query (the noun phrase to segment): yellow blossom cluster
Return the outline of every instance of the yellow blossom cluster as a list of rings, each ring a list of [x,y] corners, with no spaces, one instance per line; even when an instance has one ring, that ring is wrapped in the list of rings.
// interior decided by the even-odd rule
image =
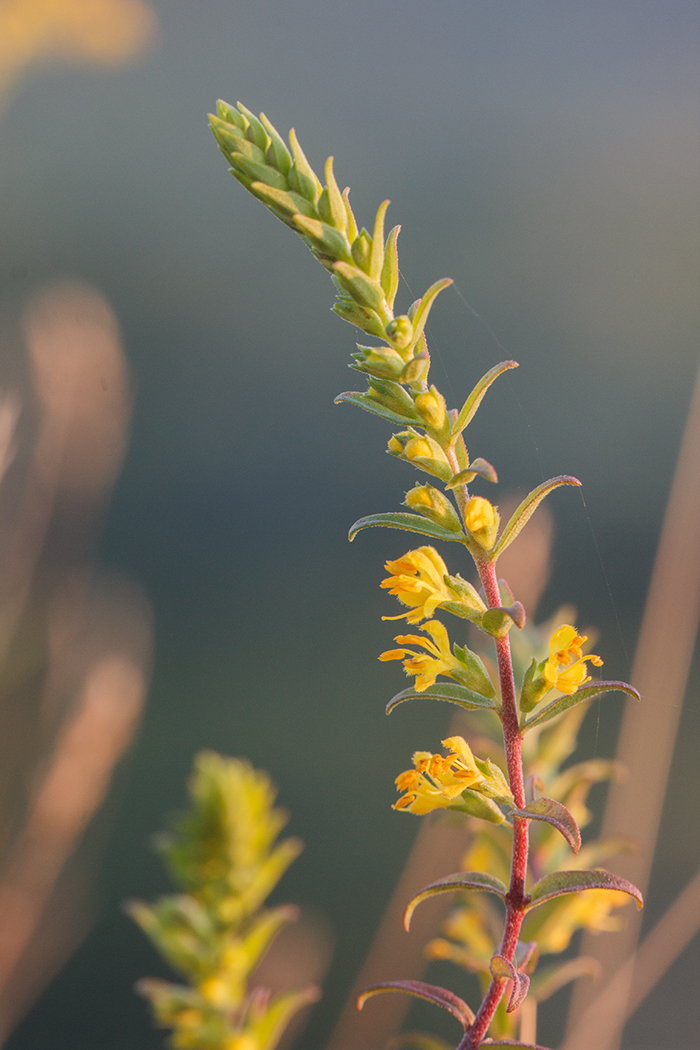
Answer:
[[[485,781],[485,777],[478,768],[470,747],[460,735],[445,739],[442,743],[450,752],[446,757],[436,753],[418,751],[413,756],[414,768],[401,773],[395,780],[397,791],[406,792],[393,807],[398,810],[407,810],[420,816],[439,808],[446,808],[460,796],[465,789],[474,787]]]
[[[575,628],[569,625],[563,625],[554,632],[549,643],[549,656],[544,665],[542,675],[548,686],[567,694],[572,694],[582,685],[590,680],[587,670],[586,661],[590,661],[596,667],[602,666],[603,662],[599,656],[591,654],[584,657],[581,646],[587,641],[587,635],[578,635]]]

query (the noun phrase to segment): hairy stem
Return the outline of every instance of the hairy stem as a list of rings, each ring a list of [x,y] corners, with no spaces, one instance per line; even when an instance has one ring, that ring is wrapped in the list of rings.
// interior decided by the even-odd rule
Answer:
[[[495,641],[500,683],[502,707],[501,716],[509,782],[516,807],[522,809],[526,805],[516,693],[508,635]],[[528,820],[514,816],[510,886],[506,899],[506,911],[503,935],[499,954],[512,962],[524,914],[528,850]],[[474,1022],[466,1032],[458,1050],[475,1050],[485,1037],[506,986],[506,979],[494,977],[482,1002]],[[502,605],[494,563],[486,558],[476,563],[488,605],[491,609]]]

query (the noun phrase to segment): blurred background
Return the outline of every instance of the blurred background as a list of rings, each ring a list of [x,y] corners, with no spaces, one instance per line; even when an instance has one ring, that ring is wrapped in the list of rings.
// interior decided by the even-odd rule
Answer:
[[[471,429],[470,451],[496,464],[504,491],[518,494],[561,472],[582,478],[585,501],[568,489],[553,495],[554,571],[539,608],[543,617],[567,600],[579,607],[579,625],[596,624],[608,678],[627,678],[698,361],[699,74],[700,14],[694,0],[599,0],[563,5],[545,0],[359,0],[345,5],[293,0],[0,0],[0,427],[6,475],[0,492],[2,551],[4,874],[0,913],[18,919],[0,1028],[11,1050],[148,1050],[163,1044],[131,986],[138,977],[166,972],[120,905],[169,888],[149,839],[184,801],[184,783],[197,748],[247,757],[272,774],[306,848],[278,891],[334,930],[336,955],[301,1046],[323,1047],[411,847],[418,821],[392,811],[393,779],[416,748],[437,748],[451,712],[418,703],[385,720],[382,706],[403,684],[394,665],[376,663],[394,633],[379,617],[396,611],[378,588],[384,562],[407,549],[398,532],[364,533],[349,547],[346,529],[362,514],[397,508],[416,475],[384,454],[389,427],[332,399],[357,383],[346,369],[354,331],[329,312],[333,287],[303,245],[233,181],[206,125],[218,96],[265,113],[284,135],[293,124],[316,171],[330,152],[360,221],[369,224],[380,201],[390,196],[389,224],[402,223],[400,311],[440,276],[455,278],[432,312],[428,335],[435,381],[455,405],[487,369],[507,356],[522,365],[497,383]],[[698,665],[691,673],[644,922],[654,922],[698,868]],[[697,938],[630,1022],[623,1045],[630,1050],[691,1050],[697,1034]],[[85,774],[26,913],[16,902],[42,831],[49,786],[78,767]],[[623,703],[613,695],[588,716],[582,745],[600,756],[613,754]],[[561,1039],[562,1008],[556,999],[538,1039]],[[649,698],[663,722],[664,699]]]

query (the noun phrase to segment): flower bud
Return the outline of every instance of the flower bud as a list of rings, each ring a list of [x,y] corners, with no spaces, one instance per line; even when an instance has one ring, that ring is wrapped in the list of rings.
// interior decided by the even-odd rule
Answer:
[[[358,344],[358,353],[351,354],[357,363],[350,366],[377,378],[400,381],[404,367],[403,359],[395,350],[387,346],[377,347],[363,346]]]
[[[396,349],[401,350],[407,349],[413,339],[413,327],[411,322],[407,315],[400,315],[390,322],[386,327],[386,331],[387,337],[392,343]]]
[[[406,384],[413,383],[425,378],[430,364],[429,358],[423,356],[411,359],[405,366],[401,375],[401,382]]]
[[[433,430],[439,430],[444,426],[447,416],[445,401],[434,386],[429,391],[418,395],[415,399],[415,405],[420,415]]]
[[[487,550],[491,548],[495,541],[500,518],[496,509],[488,500],[482,497],[475,496],[468,501],[464,514],[465,526],[480,545]]]
[[[407,493],[405,502],[407,506],[429,519],[451,531],[458,532],[462,531],[458,516],[451,502],[441,492],[428,484],[416,486]]]

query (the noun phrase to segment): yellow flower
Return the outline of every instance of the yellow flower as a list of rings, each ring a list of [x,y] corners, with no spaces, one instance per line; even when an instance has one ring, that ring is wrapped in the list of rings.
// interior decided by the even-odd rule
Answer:
[[[572,694],[582,685],[591,679],[587,672],[586,661],[590,661],[596,667],[602,666],[603,662],[599,656],[593,655],[583,656],[581,647],[587,640],[587,636],[578,635],[575,628],[569,625],[563,625],[554,632],[549,642],[549,657],[545,663],[542,674],[549,688],[556,688],[563,693]]]
[[[406,809],[415,814],[422,815],[439,808],[448,807],[464,790],[482,782],[484,777],[477,767],[470,747],[461,736],[446,738],[442,743],[451,752],[446,756],[418,751],[413,756],[414,769],[405,771],[396,778],[397,791],[406,792],[393,807],[398,810]]]
[[[424,639],[415,635],[396,636],[395,640],[402,645],[408,643],[418,644],[427,650],[427,653],[417,653],[413,650],[403,648],[386,651],[379,656],[380,661],[386,661],[403,659],[407,674],[416,676],[415,689],[420,692],[435,682],[437,675],[442,674],[452,677],[452,672],[461,666],[459,661],[450,651],[447,630],[439,621],[432,620],[421,626],[422,630],[427,631],[433,640]]]
[[[381,582],[380,586],[396,596],[401,603],[410,607],[409,612],[393,617],[383,617],[383,619],[399,619],[405,617],[408,623],[414,624],[433,615],[436,608],[445,602],[455,599],[444,583],[444,577],[447,573],[447,567],[437,551],[432,546],[425,546],[416,550],[410,551],[400,559],[386,562],[385,567],[392,575]]]
[[[611,915],[612,910],[623,906],[629,902],[629,896],[620,891],[601,889],[590,889],[569,895],[552,913],[536,934],[541,953],[558,953],[564,951],[568,946],[572,936],[577,930],[583,928],[596,932],[613,932],[620,929],[622,924],[621,917]]]

